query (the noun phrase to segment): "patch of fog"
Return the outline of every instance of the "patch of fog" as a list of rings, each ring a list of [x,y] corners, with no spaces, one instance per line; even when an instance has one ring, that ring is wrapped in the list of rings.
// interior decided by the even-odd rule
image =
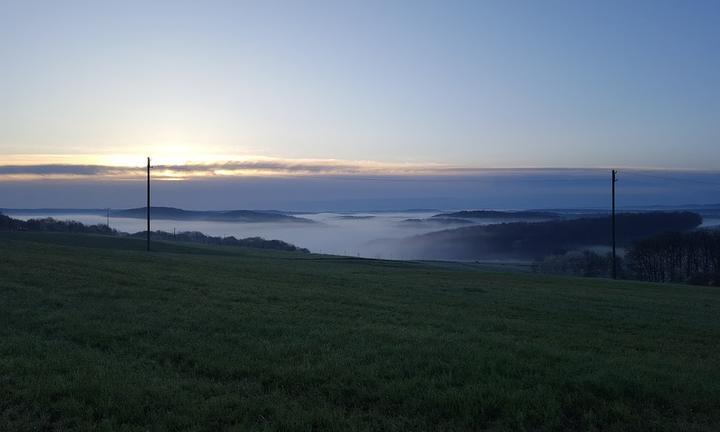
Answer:
[[[435,231],[460,227],[468,224],[404,223],[406,219],[426,219],[437,213],[399,212],[395,213],[355,213],[351,215],[334,213],[322,213],[297,215],[300,217],[313,220],[317,224],[287,223],[258,223],[199,221],[185,221],[153,219],[151,229],[169,232],[198,231],[211,236],[259,237],[280,240],[308,249],[312,252],[373,258],[398,259],[413,259],[413,256],[404,256],[387,245],[392,242],[377,242],[377,240],[394,240]],[[145,230],[145,219],[110,217],[110,227],[119,231],[133,233]],[[73,220],[86,224],[106,224],[106,217],[97,215],[69,215],[49,215],[57,220]],[[21,219],[43,218],[43,215],[24,215],[18,214],[12,216]],[[498,223],[497,220],[478,221],[478,224]]]
[[[466,223],[435,223],[424,221],[437,213],[400,212],[392,213],[355,213],[351,214],[329,213],[303,214],[297,216],[313,220],[317,224],[289,223],[258,223],[203,221],[187,221],[152,219],[152,230],[160,230],[168,232],[198,231],[211,236],[233,236],[237,238],[258,237],[281,240],[317,253],[373,258],[396,259],[421,259],[422,256],[414,255],[408,248],[396,247],[396,240],[431,232],[470,226]],[[119,231],[133,233],[145,230],[145,219],[111,217],[110,222],[111,227]],[[106,223],[106,217],[98,215],[69,214],[65,215],[47,215],[60,220],[72,220],[91,225]],[[519,222],[515,220],[490,219],[474,220],[472,225],[484,225],[508,222]],[[720,227],[720,218],[706,218],[703,222],[702,227]],[[23,220],[46,217],[38,214],[29,215],[14,214],[12,216]],[[601,254],[608,253],[610,249],[606,247],[596,246],[587,248]],[[421,220],[422,222],[407,222],[407,220]],[[621,255],[624,251],[618,250]]]
[[[704,219],[703,217],[703,222],[700,226],[704,228],[708,228],[712,227],[715,228],[720,227],[720,218],[705,217]]]

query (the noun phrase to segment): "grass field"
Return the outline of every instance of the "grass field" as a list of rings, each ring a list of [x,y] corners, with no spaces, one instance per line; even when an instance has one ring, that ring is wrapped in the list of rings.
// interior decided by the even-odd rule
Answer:
[[[442,266],[235,249],[159,244],[151,254],[143,252],[143,241],[101,237],[27,233],[1,233],[0,238],[0,431],[58,430],[185,431],[259,430],[416,431],[459,430],[600,430],[720,431],[720,289],[552,277],[518,273],[496,273]]]

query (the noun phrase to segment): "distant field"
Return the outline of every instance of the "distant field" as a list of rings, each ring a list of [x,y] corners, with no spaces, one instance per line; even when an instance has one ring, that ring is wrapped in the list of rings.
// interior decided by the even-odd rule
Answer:
[[[285,431],[594,430],[720,431],[720,289],[539,276],[534,274],[485,272],[466,267],[380,261],[228,248],[157,244],[154,253],[144,253],[142,240],[35,233],[0,233],[0,431],[56,430],[159,431],[281,430]]]

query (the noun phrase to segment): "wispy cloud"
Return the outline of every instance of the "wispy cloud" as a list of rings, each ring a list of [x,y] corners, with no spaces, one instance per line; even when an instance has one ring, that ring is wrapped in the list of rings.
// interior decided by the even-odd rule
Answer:
[[[606,169],[602,168],[480,168],[432,164],[391,163],[371,161],[354,161],[323,159],[287,159],[260,157],[240,160],[224,160],[197,162],[190,161],[182,163],[161,163],[152,165],[153,177],[162,180],[174,180],[239,177],[308,176],[371,176],[394,177],[431,176],[435,177],[470,176],[526,174],[531,171],[538,175],[545,173],[561,173],[578,175],[587,174],[597,174]],[[77,179],[116,180],[142,178],[145,174],[145,166],[95,163],[75,164],[62,162],[54,163],[32,163],[32,160],[25,160],[21,163],[0,165],[0,180]]]
[[[141,175],[142,171],[138,168],[105,166],[99,165],[80,165],[58,164],[44,164],[40,165],[0,165],[0,179],[11,180],[55,179],[65,179],[95,177],[98,178],[129,178]]]
[[[208,177],[249,176],[295,176],[318,175],[394,175],[443,174],[453,172],[452,167],[445,166],[410,164],[395,164],[364,161],[316,160],[262,159],[255,160],[225,161],[195,163],[152,164],[153,175],[160,179],[179,179]],[[100,179],[128,179],[144,176],[145,166],[121,166],[101,164],[71,164],[61,163],[39,164],[25,164],[0,165],[0,179],[65,179],[94,177]]]

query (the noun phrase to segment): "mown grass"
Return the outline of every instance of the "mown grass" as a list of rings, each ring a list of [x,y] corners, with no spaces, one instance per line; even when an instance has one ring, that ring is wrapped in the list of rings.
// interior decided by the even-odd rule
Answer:
[[[598,430],[720,431],[720,290],[707,288],[483,272],[418,264],[186,245],[156,244],[153,253],[143,253],[143,241],[87,236],[3,232],[0,236],[0,430],[161,430],[219,431],[224,430]]]

